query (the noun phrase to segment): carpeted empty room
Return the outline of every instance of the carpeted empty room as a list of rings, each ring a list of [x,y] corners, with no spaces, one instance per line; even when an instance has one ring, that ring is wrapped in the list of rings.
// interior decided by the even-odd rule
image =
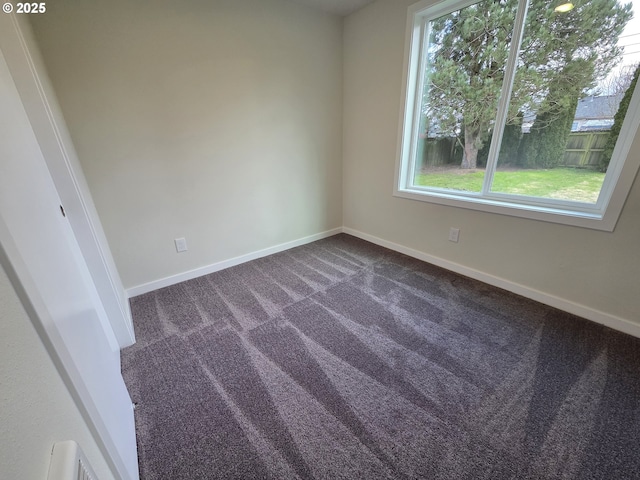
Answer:
[[[155,291],[130,299],[138,342],[122,352],[123,375],[134,400],[141,479],[640,479],[640,340],[342,233],[319,241]]]
[[[4,0],[0,23],[0,475],[0,480],[78,480],[80,473],[96,480],[640,480],[640,47],[640,0],[37,0]]]

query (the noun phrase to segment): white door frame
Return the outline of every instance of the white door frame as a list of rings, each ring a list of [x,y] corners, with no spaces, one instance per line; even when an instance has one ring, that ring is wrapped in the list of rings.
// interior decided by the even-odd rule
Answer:
[[[97,216],[91,218],[90,195],[83,196],[80,183],[82,171],[74,171],[71,158],[72,147],[59,112],[49,101],[54,96],[46,96],[45,77],[35,74],[33,59],[22,34],[23,29],[13,15],[1,14],[0,19],[0,70],[2,137],[0,161],[0,228],[0,261],[42,341],[116,478],[124,480],[138,480],[138,470],[133,408],[120,372],[120,343],[113,331],[124,318],[110,318],[106,307],[124,293],[114,268],[115,275],[107,286],[111,291],[104,292],[89,264],[89,257],[79,243],[93,237],[94,249],[102,249],[96,234]],[[92,229],[90,235],[72,224],[72,216],[83,216]],[[68,197],[70,214],[64,219],[58,206],[62,203],[62,193]],[[103,269],[109,271],[105,259],[111,255],[105,246],[101,259]],[[68,178],[60,183],[65,169]],[[71,185],[71,192],[62,192]],[[54,170],[60,181],[55,182]]]
[[[37,139],[72,228],[99,294],[120,349],[135,343],[135,338],[128,299],[117,270],[80,164],[30,27],[24,16],[1,14],[0,19],[0,46]]]
[[[72,352],[68,349],[49,312],[46,304],[40,295],[36,285],[19,253],[4,219],[0,215],[0,264],[5,272],[43,344],[95,440],[114,476],[129,480],[138,480],[137,465],[130,459],[124,458],[119,452],[123,446],[116,445],[113,438],[106,433],[108,429],[98,407],[91,397],[90,388],[85,382],[74,360]],[[135,458],[137,454],[134,439],[133,450],[129,455]],[[129,423],[133,424],[133,415],[131,411]]]

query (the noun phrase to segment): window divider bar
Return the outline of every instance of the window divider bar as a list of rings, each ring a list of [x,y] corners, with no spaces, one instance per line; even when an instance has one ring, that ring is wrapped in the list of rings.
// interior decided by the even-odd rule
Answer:
[[[412,185],[417,163],[417,147],[418,143],[422,100],[424,86],[425,70],[424,66],[426,57],[428,52],[428,42],[430,31],[429,20],[423,17],[420,20],[420,39],[418,55],[419,60],[418,64],[417,81],[418,88],[413,90],[416,92],[414,102],[413,119],[411,137],[411,144],[410,163],[407,172],[406,185]]]
[[[481,194],[486,195],[490,192],[497,167],[498,157],[507,117],[519,57],[519,53],[522,41],[527,13],[529,4],[529,0],[519,0],[512,37],[509,54],[505,68],[505,75],[498,104],[498,109],[487,161]]]

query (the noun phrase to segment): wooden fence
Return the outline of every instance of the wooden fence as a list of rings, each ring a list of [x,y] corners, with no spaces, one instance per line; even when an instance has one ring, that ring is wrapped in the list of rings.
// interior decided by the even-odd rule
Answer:
[[[572,132],[569,136],[563,159],[560,166],[589,168],[598,167],[608,135],[610,131],[594,131],[592,132]],[[449,165],[456,165],[460,163],[462,155],[461,147],[456,144],[456,140],[452,138],[442,138],[438,139],[425,139],[417,156],[421,159],[420,166],[429,167]]]
[[[422,158],[422,167],[430,167],[443,166],[449,164],[460,163],[462,158],[461,151],[459,155],[456,155],[456,150],[457,142],[455,138],[446,138],[432,139],[426,139],[422,141],[422,151],[418,153],[418,158]]]
[[[593,132],[572,132],[569,136],[562,164],[563,166],[582,167],[598,167],[603,151],[610,131],[595,131]]]

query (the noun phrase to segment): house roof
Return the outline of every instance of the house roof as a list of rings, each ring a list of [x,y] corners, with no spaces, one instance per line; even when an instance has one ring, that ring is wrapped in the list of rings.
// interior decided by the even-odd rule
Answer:
[[[623,95],[619,93],[618,95],[598,96],[589,96],[579,100],[574,119],[579,120],[609,119],[613,119]]]

